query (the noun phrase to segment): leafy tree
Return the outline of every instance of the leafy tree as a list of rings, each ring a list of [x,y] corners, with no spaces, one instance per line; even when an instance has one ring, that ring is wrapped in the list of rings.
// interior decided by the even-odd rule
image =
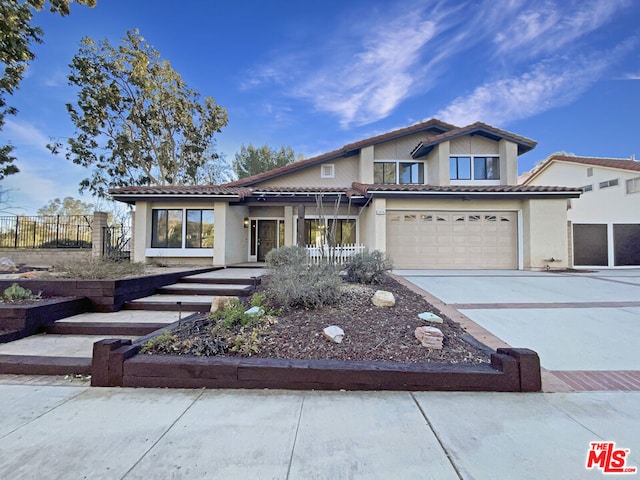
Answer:
[[[65,197],[63,200],[56,198],[52,200],[46,205],[37,210],[37,215],[91,215],[94,210],[94,205],[82,201],[71,197]]]
[[[283,146],[278,150],[273,149],[265,145],[259,148],[254,147],[251,143],[245,147],[243,143],[240,152],[236,153],[233,167],[238,178],[241,179],[254,175],[265,172],[272,169],[290,164],[303,158],[301,154],[296,157],[294,152],[290,146]]]
[[[66,158],[93,171],[90,178],[82,180],[80,191],[87,189],[101,197],[105,196],[108,188],[135,185],[178,185],[196,183],[201,170],[215,169],[219,156],[215,150],[214,134],[227,124],[227,112],[209,96],[201,101],[199,92],[188,88],[178,73],[135,31],[128,31],[119,47],[113,47],[106,39],[97,43],[89,37],[83,39],[79,51],[72,60],[69,81],[80,88],[76,105],[68,104],[67,109],[76,128],[75,136],[68,139]],[[61,152],[62,143],[48,145],[53,153]]]
[[[34,59],[35,55],[31,49],[32,43],[42,43],[42,38],[44,33],[40,27],[32,25],[32,18],[35,12],[42,10],[45,6],[46,0],[0,0],[0,74],[0,131],[4,125],[6,116],[17,114],[17,108],[7,105],[7,97],[13,94],[19,86],[29,62]],[[14,147],[10,145],[2,145],[0,149],[0,181],[7,175],[18,173],[18,169],[14,164],[16,157],[12,155]],[[49,0],[49,11],[66,17],[70,12],[70,5],[74,0]],[[76,0],[74,2],[92,7],[96,5],[96,0]]]

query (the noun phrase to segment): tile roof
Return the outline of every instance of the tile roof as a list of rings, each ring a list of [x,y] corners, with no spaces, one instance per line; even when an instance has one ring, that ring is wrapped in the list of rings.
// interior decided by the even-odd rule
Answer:
[[[300,161],[243,179],[222,184],[226,186],[246,186],[253,185],[262,181],[299,170],[303,168],[337,158],[349,156],[359,149],[415,133],[432,129],[444,132],[459,128],[453,125],[443,122],[434,118],[433,119],[372,137],[355,142],[347,144],[340,148],[311,158]]]
[[[173,195],[186,196],[237,196],[241,199],[251,194],[251,189],[239,187],[229,187],[217,185],[191,185],[187,186],[177,185],[169,185],[165,186],[132,186],[109,189],[109,194],[115,197],[132,195],[139,196],[169,196]]]
[[[536,141],[486,124],[481,122],[477,122],[470,125],[452,130],[435,136],[428,137],[415,148],[411,153],[414,158],[425,155],[430,151],[430,147],[448,140],[471,134],[481,134],[495,140],[504,138],[518,144],[518,154],[521,155],[531,150],[537,145]]]
[[[566,155],[556,154],[550,156],[535,166],[528,174],[522,183],[526,185],[550,165],[555,161],[572,163],[618,169],[640,172],[640,161],[636,161],[632,159],[587,157],[574,156]]]
[[[582,190],[577,188],[550,186],[497,185],[453,185],[445,186],[429,185],[407,184],[363,184],[354,182],[352,188],[364,195],[378,192],[383,193],[451,193],[492,193],[501,194],[505,193],[524,194],[531,193],[535,194],[539,193],[562,194],[580,194]]]

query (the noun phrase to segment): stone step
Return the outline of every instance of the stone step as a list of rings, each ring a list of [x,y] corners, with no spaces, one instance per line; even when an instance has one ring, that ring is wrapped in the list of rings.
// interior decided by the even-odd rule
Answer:
[[[73,375],[77,374],[86,375],[91,375],[92,358],[76,357],[53,357],[30,355],[0,355],[0,374],[29,375]]]
[[[187,295],[157,294],[125,303],[124,308],[127,310],[140,310],[186,312],[209,312],[214,295]]]
[[[71,335],[99,335],[122,336],[143,336],[171,325],[172,324],[163,322],[159,323],[141,322],[142,323],[125,322],[68,322],[61,320],[45,327],[46,334]]]
[[[214,284],[192,283],[178,283],[161,287],[156,290],[158,294],[165,295],[178,295],[183,296],[187,295],[196,296],[204,295],[215,296],[247,296],[251,294],[254,289],[253,285],[229,284]]]

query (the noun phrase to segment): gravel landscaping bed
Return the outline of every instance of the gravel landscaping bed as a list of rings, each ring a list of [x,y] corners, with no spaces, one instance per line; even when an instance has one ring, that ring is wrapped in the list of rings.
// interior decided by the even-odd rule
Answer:
[[[205,355],[220,353],[229,356],[250,356],[264,358],[299,359],[324,359],[370,361],[461,363],[474,364],[490,362],[488,355],[463,339],[464,330],[433,307],[422,297],[386,275],[381,284],[372,286],[346,283],[342,285],[340,302],[335,306],[307,310],[289,309],[279,314],[275,323],[270,316],[255,330],[251,352],[234,352],[224,347],[234,342],[229,338],[221,338],[220,332],[212,333],[213,322],[204,315],[184,323],[170,334],[174,335],[146,349],[148,354]],[[426,325],[435,326],[442,331],[444,338],[442,350],[424,348],[414,335],[415,328]],[[376,307],[370,300],[377,289],[393,292],[396,301],[395,307]],[[335,324],[345,331],[344,339],[339,344],[328,341],[322,334],[323,328]],[[428,323],[418,318],[420,312],[431,312],[443,318],[443,324]],[[245,331],[245,338],[250,337],[250,331]]]

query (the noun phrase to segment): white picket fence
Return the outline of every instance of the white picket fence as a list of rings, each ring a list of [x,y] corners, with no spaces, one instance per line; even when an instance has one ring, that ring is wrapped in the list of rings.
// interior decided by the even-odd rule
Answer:
[[[309,256],[309,264],[329,263],[342,265],[348,263],[351,258],[358,253],[364,252],[366,246],[362,245],[352,244],[339,245],[331,248],[327,243],[321,246],[309,245],[305,247]]]

